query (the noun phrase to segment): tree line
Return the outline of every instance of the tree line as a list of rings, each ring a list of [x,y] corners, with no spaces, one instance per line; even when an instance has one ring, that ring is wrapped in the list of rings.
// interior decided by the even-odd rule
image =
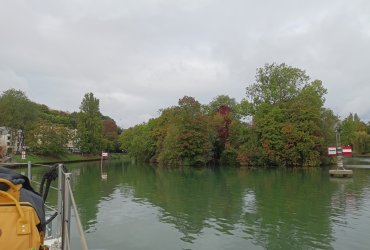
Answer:
[[[239,102],[226,95],[217,96],[208,104],[203,105],[194,98],[189,96],[182,97],[176,106],[160,109],[158,117],[124,130],[118,127],[112,118],[102,115],[100,111],[100,101],[91,93],[85,93],[78,112],[70,113],[51,109],[45,105],[32,102],[23,91],[12,89],[4,91],[0,97],[0,126],[10,127],[14,131],[22,130],[28,150],[36,154],[57,156],[66,152],[66,144],[72,144],[80,153],[95,154],[101,151],[116,152],[123,150],[132,160],[156,163],[164,166],[221,164],[225,166],[285,166],[289,167],[304,166],[315,166],[328,163],[332,158],[327,158],[327,147],[336,145],[335,130],[340,129],[343,145],[351,145],[356,154],[365,154],[370,152],[370,122],[366,123],[360,120],[357,114],[350,114],[341,121],[330,109],[324,107],[326,90],[320,80],[312,80],[303,70],[289,66],[284,64],[267,64],[257,69],[254,83],[246,87],[245,98]]]
[[[342,121],[329,109],[324,107],[326,90],[320,80],[312,80],[303,70],[289,66],[284,64],[267,64],[263,67],[257,69],[254,83],[247,87],[245,98],[239,102],[229,96],[221,95],[215,98],[208,105],[201,105],[194,97],[185,96],[178,101],[178,105],[160,110],[159,117],[127,129],[120,136],[121,147],[133,160],[157,163],[164,166],[189,165],[198,165],[202,166],[213,163],[220,163],[224,166],[264,166],[273,167],[284,166],[288,167],[317,166],[328,163],[332,159],[327,157],[327,146],[336,145],[335,132],[337,128],[341,130],[343,145],[351,145],[356,153],[361,154],[370,152],[370,123],[366,124],[355,114],[351,114]]]
[[[10,89],[3,92],[0,98],[0,126],[8,127],[14,141],[18,136],[17,131],[22,131],[22,145],[26,146],[28,150],[35,154],[57,156],[65,154],[69,150],[89,154],[96,154],[101,151],[115,152],[120,150],[120,145],[118,140],[118,136],[122,130],[111,117],[101,115],[99,104],[99,99],[95,98],[93,93],[86,93],[81,103],[79,112],[70,113],[51,109],[45,105],[32,102],[22,90]],[[12,148],[11,151],[20,150]],[[13,140],[12,145],[16,144]],[[3,155],[8,152],[2,152]]]

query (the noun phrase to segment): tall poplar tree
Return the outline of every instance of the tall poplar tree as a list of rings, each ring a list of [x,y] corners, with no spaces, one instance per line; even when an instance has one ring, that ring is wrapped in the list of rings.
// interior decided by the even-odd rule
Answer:
[[[99,99],[94,97],[93,92],[85,94],[80,106],[80,112],[78,113],[77,126],[79,139],[79,143],[81,151],[85,153],[97,153],[101,150],[102,134],[102,124],[100,111],[99,106]]]

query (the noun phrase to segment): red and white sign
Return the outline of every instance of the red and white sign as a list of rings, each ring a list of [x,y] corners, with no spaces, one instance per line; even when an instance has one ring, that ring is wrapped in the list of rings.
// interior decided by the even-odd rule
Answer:
[[[342,148],[342,152],[343,156],[348,156],[352,157],[352,148],[349,146],[343,146]]]
[[[343,156],[347,156],[352,157],[352,150],[351,146],[345,146],[337,148],[338,147],[333,146],[329,146],[328,149],[328,156],[335,156],[339,153],[341,152]]]
[[[328,156],[336,156],[337,154],[337,150],[335,146],[329,146],[328,149]]]

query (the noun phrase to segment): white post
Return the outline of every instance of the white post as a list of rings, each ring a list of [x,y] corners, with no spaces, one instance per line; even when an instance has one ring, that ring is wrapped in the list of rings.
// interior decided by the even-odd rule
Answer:
[[[28,178],[31,183],[32,174],[31,176],[31,161],[28,161]]]
[[[62,239],[62,249],[65,250],[69,250],[70,248],[70,228],[71,208],[70,192],[71,184],[71,173],[65,173],[64,178],[63,202],[63,218]]]
[[[63,173],[62,164],[58,164],[58,202],[57,207],[58,205],[57,226],[57,235],[58,237],[61,236],[62,218],[62,211],[63,205],[62,201],[63,197],[63,182],[64,178],[63,177]]]
[[[336,135],[337,151],[337,168],[345,169],[344,168],[343,159],[342,148],[340,134],[340,128],[341,127],[337,126],[336,131]]]

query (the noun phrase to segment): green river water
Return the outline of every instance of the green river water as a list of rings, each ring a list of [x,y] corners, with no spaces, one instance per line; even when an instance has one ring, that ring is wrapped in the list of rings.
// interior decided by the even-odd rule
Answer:
[[[333,179],[328,176],[328,169],[296,169],[258,170],[227,168],[205,169],[165,169],[142,165],[128,165],[118,161],[106,161],[102,171],[98,162],[66,164],[73,175],[73,188],[80,215],[90,249],[213,249],[370,249],[370,161],[366,159],[361,162],[356,161],[348,162],[354,171],[354,177],[350,179]],[[79,244],[75,227],[72,226],[72,249],[79,249]],[[55,195],[51,194],[50,200],[55,199]],[[41,175],[36,172],[35,180]]]

